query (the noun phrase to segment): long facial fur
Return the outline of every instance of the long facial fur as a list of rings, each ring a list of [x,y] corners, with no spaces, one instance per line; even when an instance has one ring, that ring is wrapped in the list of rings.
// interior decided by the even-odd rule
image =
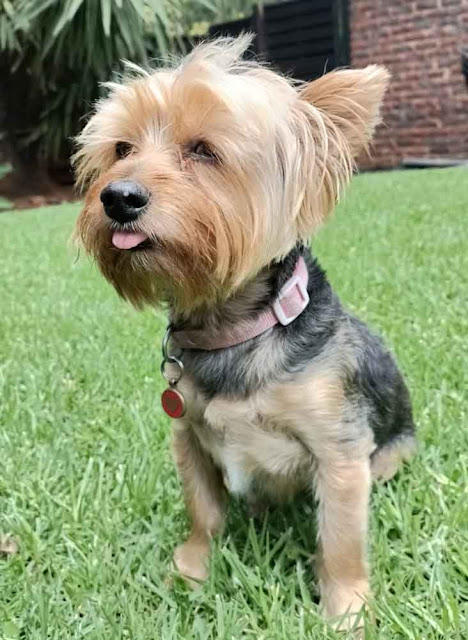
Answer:
[[[138,70],[121,84],[109,83],[109,96],[97,104],[94,114],[78,139],[78,150],[74,158],[79,183],[87,190],[84,209],[78,221],[77,234],[117,292],[137,306],[167,301],[182,314],[190,314],[194,309],[222,301],[268,264],[286,256],[299,240],[305,240],[331,210],[352,173],[354,156],[366,146],[379,119],[379,108],[389,75],[383,68],[373,66],[362,70],[333,72],[312,83],[300,85],[259,64],[240,59],[249,42],[249,36],[235,40],[220,40],[199,46],[177,66],[148,73]],[[125,252],[111,246],[112,224],[106,217],[98,195],[110,181],[125,178],[136,180],[149,190],[151,198],[147,212],[134,224],[154,241],[154,247],[145,251]],[[197,141],[207,142],[216,154],[217,161],[207,162],[194,158],[190,150]],[[115,144],[122,141],[132,144],[133,152],[123,160],[116,157]]]

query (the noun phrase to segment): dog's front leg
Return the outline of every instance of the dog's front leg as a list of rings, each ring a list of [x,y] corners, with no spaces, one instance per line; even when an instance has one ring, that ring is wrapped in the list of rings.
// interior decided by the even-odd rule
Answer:
[[[368,506],[371,483],[370,464],[368,458],[354,461],[342,458],[319,462],[317,480],[317,495],[319,502],[319,538],[320,556],[318,569],[322,604],[328,617],[347,616],[341,621],[340,628],[345,629],[353,625],[356,615],[362,608],[369,593],[367,559],[366,561],[368,518]]]
[[[175,563],[179,571],[190,586],[194,586],[208,577],[211,538],[222,530],[224,521],[224,514],[225,492],[221,472],[216,467],[211,457],[203,450],[197,437],[190,425],[179,423],[174,428],[174,437],[173,444],[176,464],[183,484],[185,501],[191,522],[191,532],[185,543],[177,547],[174,556]]]

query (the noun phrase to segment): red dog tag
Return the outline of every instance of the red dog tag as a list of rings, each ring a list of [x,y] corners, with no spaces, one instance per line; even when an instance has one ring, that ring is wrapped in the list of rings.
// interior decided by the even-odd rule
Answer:
[[[162,393],[161,400],[162,406],[167,415],[175,419],[180,418],[184,415],[185,411],[185,401],[183,395],[173,387],[169,387]]]

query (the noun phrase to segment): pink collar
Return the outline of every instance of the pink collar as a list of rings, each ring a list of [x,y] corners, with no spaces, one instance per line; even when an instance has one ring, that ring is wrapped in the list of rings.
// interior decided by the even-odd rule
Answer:
[[[309,303],[309,296],[307,291],[308,279],[308,271],[304,258],[300,257],[297,262],[292,277],[286,282],[273,302],[255,318],[215,332],[208,330],[182,330],[172,332],[171,336],[177,346],[183,349],[194,349],[210,351],[234,346],[256,337],[278,324],[285,326],[291,323],[302,313]]]

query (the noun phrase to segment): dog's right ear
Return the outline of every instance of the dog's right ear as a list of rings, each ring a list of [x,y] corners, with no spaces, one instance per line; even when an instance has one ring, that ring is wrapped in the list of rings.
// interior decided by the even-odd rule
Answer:
[[[306,240],[332,209],[352,175],[355,157],[368,146],[375,128],[380,121],[380,108],[390,75],[384,67],[372,65],[363,69],[333,71],[314,81],[300,87],[295,112],[296,135],[301,147],[301,165],[302,183],[305,187],[297,211],[296,223],[299,237]]]

